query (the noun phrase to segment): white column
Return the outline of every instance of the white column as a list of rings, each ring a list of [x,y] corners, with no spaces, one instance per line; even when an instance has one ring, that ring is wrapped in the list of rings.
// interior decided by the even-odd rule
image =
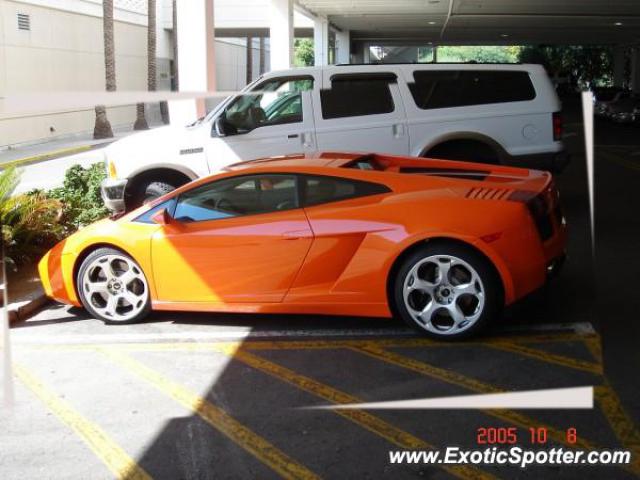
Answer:
[[[336,50],[337,48],[336,59],[337,63],[342,64],[350,64],[350,30],[344,30],[336,33]]]
[[[329,23],[327,18],[319,16],[314,19],[314,62],[316,66],[328,65],[329,31]]]
[[[634,93],[640,93],[640,47],[634,47],[632,51],[632,62],[631,74],[632,88]]]
[[[613,80],[614,86],[618,87],[622,87],[624,83],[625,77],[625,48],[621,46],[615,46],[613,54]]]
[[[178,0],[176,4],[177,10],[177,30],[179,90],[183,92],[206,92],[208,87],[208,57],[207,40],[211,37],[207,33],[207,21],[206,14],[208,9],[206,3],[212,0]],[[196,120],[199,115],[198,103],[194,100],[179,100],[169,102],[170,124],[181,125],[186,125]]]
[[[293,0],[270,0],[270,66],[272,70],[278,70],[291,68],[293,57],[293,42],[294,38],[293,21]]]

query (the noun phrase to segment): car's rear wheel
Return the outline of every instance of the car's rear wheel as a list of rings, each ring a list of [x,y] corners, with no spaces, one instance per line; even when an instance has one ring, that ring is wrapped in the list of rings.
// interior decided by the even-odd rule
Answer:
[[[81,264],[77,277],[78,293],[81,301],[86,310],[94,316],[107,322],[130,323],[143,319],[151,310],[148,283],[140,266],[129,256],[118,250],[110,248],[100,248],[88,255]]]
[[[404,321],[424,334],[435,338],[450,339],[464,338],[479,332],[494,318],[499,314],[502,308],[503,298],[500,280],[491,263],[476,251],[453,242],[432,242],[411,253],[397,271],[393,291],[396,309]]]

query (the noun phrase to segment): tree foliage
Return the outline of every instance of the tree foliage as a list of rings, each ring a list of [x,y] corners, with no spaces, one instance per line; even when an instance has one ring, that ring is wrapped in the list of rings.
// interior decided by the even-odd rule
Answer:
[[[523,63],[534,63],[543,64],[550,76],[567,77],[572,85],[580,87],[605,85],[611,82],[613,71],[612,60],[613,56],[612,47],[606,46],[579,45],[569,46],[558,46],[541,45],[523,47],[518,58]]]
[[[519,55],[522,47],[518,46],[439,46],[437,50],[437,60],[440,62],[469,62],[474,61],[480,63],[513,63],[518,62]]]
[[[308,38],[301,39],[296,39],[294,43],[294,64],[296,67],[313,66],[314,64],[314,47],[313,40]]]

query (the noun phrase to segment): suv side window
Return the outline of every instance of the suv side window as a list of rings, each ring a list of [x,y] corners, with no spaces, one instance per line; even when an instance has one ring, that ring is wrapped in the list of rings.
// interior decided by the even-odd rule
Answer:
[[[313,77],[303,76],[301,77],[286,77],[267,80],[257,85],[248,93],[236,97],[224,112],[225,120],[225,126],[229,134],[242,134],[263,126],[303,122],[303,113],[301,92],[313,90]]]
[[[302,205],[306,207],[337,201],[366,196],[390,192],[391,190],[384,185],[356,180],[325,176],[311,176],[303,175],[301,181]]]
[[[417,106],[422,109],[431,109],[499,103],[534,100],[536,94],[528,72],[523,71],[461,70],[419,70],[413,72],[414,82],[409,84],[409,88]]]
[[[296,176],[285,174],[260,174],[227,178],[207,184],[184,193],[178,199],[174,215],[177,220],[185,222],[203,221],[288,210],[298,208],[298,197]]]
[[[395,74],[389,73],[381,74],[346,74],[334,75],[331,80],[331,88],[320,92],[322,115],[323,119],[329,119],[390,113],[394,111],[394,104],[389,84],[397,81]]]

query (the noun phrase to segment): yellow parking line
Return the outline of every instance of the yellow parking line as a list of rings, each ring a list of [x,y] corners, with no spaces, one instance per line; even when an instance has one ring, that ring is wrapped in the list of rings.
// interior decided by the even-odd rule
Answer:
[[[602,352],[602,345],[601,341],[599,337],[595,338],[591,338],[584,340],[584,343],[598,364],[602,365],[603,361]]]
[[[497,342],[486,345],[495,349],[507,351],[545,362],[583,371],[597,375],[602,375],[602,365],[597,363],[585,361],[564,356],[513,343],[507,342]]]
[[[148,367],[127,355],[114,349],[96,347],[96,349],[126,370],[149,382],[163,393],[192,411],[217,430],[276,472],[285,479],[303,479],[308,480],[321,478],[297,462],[266,440],[230,416],[222,409],[182,386],[168,379],[158,372]]]
[[[89,447],[99,459],[103,461],[117,479],[142,480],[151,479],[147,472],[143,469],[116,443],[97,425],[84,417],[42,383],[29,371],[23,366],[14,363],[14,371],[19,380],[35,394],[59,419],[73,430]]]
[[[617,394],[608,383],[595,387],[595,399],[606,417],[610,425],[623,447],[632,452],[632,464],[635,468],[636,472],[640,472],[640,432],[635,428],[633,419],[626,413]]]
[[[236,360],[287,383],[299,389],[335,404],[343,404],[362,403],[361,399],[314,380],[246,351],[229,348],[223,348],[219,350]],[[400,429],[365,411],[356,409],[342,410],[331,410],[337,414],[351,421],[397,446],[406,449],[430,449],[435,448],[426,442]],[[460,478],[469,479],[489,479],[495,477],[477,468],[468,466],[441,466],[448,472]]]
[[[439,368],[414,359],[378,348],[374,345],[367,347],[353,348],[354,351],[364,354],[385,362],[449,383],[454,384],[479,393],[499,393],[504,391],[493,386],[451,371]],[[590,450],[601,448],[581,437],[578,438],[575,444],[568,443],[565,431],[557,429],[544,423],[513,411],[507,410],[482,410],[485,414],[525,429],[532,427],[537,428],[542,427],[546,428],[550,439],[571,448],[580,448]],[[636,466],[629,466],[628,470],[640,474],[640,469]]]

